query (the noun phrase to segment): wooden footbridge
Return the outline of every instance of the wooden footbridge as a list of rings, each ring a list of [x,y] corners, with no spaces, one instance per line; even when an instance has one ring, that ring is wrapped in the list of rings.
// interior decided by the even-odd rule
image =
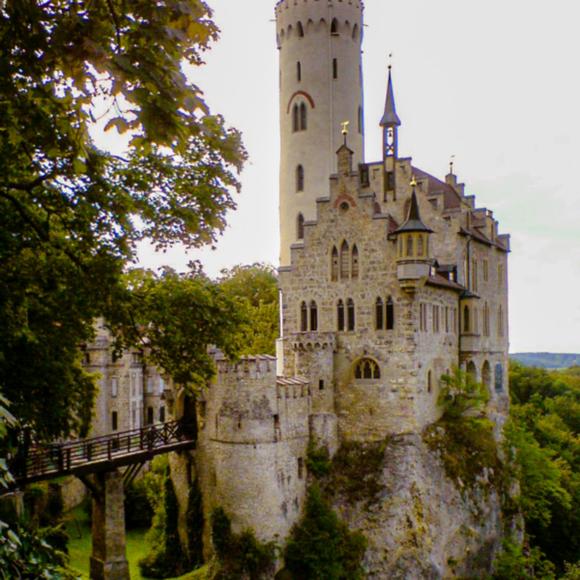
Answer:
[[[0,493],[12,492],[29,483],[49,480],[65,476],[76,476],[87,486],[93,498],[92,533],[93,548],[90,563],[90,577],[94,580],[129,580],[129,570],[125,550],[124,488],[132,481],[144,464],[158,455],[195,448],[197,430],[195,424],[180,420],[123,432],[117,432],[101,437],[43,445],[21,445],[18,453],[9,463],[15,482],[11,488]]]
[[[82,477],[89,474],[109,471],[126,466],[130,466],[126,473],[131,473],[135,467],[143,464],[158,455],[195,447],[195,425],[189,425],[183,421],[174,421],[122,432],[115,432],[106,436],[44,445],[33,445],[16,456],[9,466],[18,486],[40,481],[71,475]]]

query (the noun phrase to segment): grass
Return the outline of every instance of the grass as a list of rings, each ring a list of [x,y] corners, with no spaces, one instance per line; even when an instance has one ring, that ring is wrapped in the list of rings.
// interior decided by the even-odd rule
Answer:
[[[92,551],[91,532],[87,515],[82,509],[76,508],[68,517],[67,528],[70,538],[68,546],[69,547],[70,567],[73,571],[78,573],[83,580],[89,580],[89,559]],[[147,554],[149,547],[145,540],[146,530],[132,530],[127,532],[126,541],[127,558],[129,563],[131,580],[140,580],[144,578],[141,574],[138,565],[139,560]]]

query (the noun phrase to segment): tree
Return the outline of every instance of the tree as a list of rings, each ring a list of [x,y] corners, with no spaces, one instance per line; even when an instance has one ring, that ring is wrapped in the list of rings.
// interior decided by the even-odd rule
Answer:
[[[13,413],[35,428],[38,436],[44,439],[87,431],[94,394],[94,381],[81,368],[78,346],[91,339],[93,317],[112,314],[127,295],[123,286],[123,269],[135,259],[138,242],[148,240],[161,250],[179,242],[190,248],[214,242],[225,226],[226,212],[235,207],[231,192],[240,187],[236,176],[246,157],[238,132],[227,128],[222,117],[211,114],[198,87],[189,81],[181,68],[202,65],[202,54],[219,35],[210,9],[202,0],[165,0],[162,4],[144,0],[7,0],[0,5],[0,295],[0,389],[13,403]],[[126,153],[121,157],[97,149],[90,133],[96,121],[128,138]]]
[[[221,289],[230,297],[238,300],[249,322],[243,331],[241,354],[275,354],[275,343],[279,336],[279,297],[276,270],[271,266],[257,263],[250,265],[239,265],[230,269],[222,270],[219,282]]]

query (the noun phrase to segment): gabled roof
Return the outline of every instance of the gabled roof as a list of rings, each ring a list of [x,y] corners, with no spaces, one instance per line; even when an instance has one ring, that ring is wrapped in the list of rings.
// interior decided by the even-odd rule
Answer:
[[[427,180],[427,195],[444,195],[443,202],[444,209],[450,209],[459,208],[461,205],[461,196],[453,187],[430,174],[416,167],[411,168],[417,180]]]

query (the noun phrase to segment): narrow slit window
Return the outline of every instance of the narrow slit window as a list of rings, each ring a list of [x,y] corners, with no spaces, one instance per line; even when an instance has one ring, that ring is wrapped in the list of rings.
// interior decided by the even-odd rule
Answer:
[[[394,330],[395,320],[394,304],[391,297],[389,297],[386,303],[386,326],[387,330]]]
[[[303,192],[304,190],[304,169],[302,165],[298,165],[296,169],[296,191],[299,192]]]
[[[336,246],[333,246],[331,257],[331,281],[337,281],[339,273],[339,255]]]
[[[351,266],[351,279],[358,279],[359,275],[359,255],[357,246],[353,245],[352,251]]]
[[[338,79],[338,60],[339,59],[335,58],[333,60],[333,79]]]
[[[302,302],[301,304],[300,311],[300,328],[301,332],[306,332],[308,329],[308,311],[307,307],[306,302]]]
[[[300,82],[301,82],[302,78],[302,70],[301,63],[299,60],[297,63],[297,81]]]
[[[331,26],[331,35],[336,36],[338,36],[339,32],[338,31],[338,21],[335,17],[332,21]]]
[[[303,240],[304,238],[304,218],[303,214],[300,213],[297,218],[297,239],[299,240]]]
[[[293,107],[292,118],[292,128],[293,132],[298,132],[300,129],[300,111],[299,107],[296,103]]]
[[[305,103],[300,104],[300,130],[303,131],[307,130],[307,108]]]
[[[337,325],[338,331],[344,331],[345,329],[345,313],[344,302],[341,300],[339,300],[337,306]]]
[[[347,303],[347,320],[348,324],[347,325],[349,331],[354,331],[356,322],[355,317],[355,307],[353,299],[349,299]]]
[[[318,329],[318,320],[317,305],[315,301],[310,302],[310,330],[313,331],[317,331]]]
[[[384,326],[384,308],[383,301],[380,297],[376,299],[375,308],[375,314],[376,330],[383,330]]]

